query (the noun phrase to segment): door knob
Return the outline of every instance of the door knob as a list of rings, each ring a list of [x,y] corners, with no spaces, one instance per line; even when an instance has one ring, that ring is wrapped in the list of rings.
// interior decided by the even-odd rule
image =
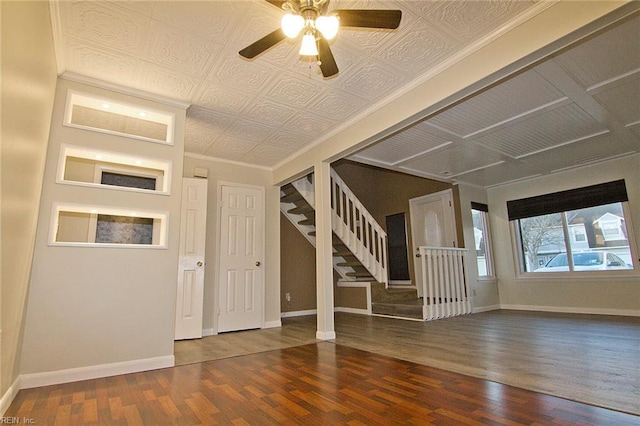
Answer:
[[[198,261],[196,264],[197,267],[199,267],[203,266],[203,262],[202,261]]]
[[[422,254],[418,253],[415,255],[417,258],[421,257],[421,255]]]
[[[260,261],[256,261],[255,266],[259,267],[261,264],[261,262]]]

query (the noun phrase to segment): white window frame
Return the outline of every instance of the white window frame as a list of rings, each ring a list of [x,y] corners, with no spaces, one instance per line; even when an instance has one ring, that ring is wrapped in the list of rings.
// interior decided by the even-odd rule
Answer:
[[[516,279],[521,280],[528,280],[551,281],[560,279],[565,280],[575,279],[580,280],[587,278],[594,281],[602,280],[607,281],[615,280],[616,278],[627,279],[630,277],[640,277],[640,266],[638,260],[638,252],[634,243],[636,240],[633,234],[633,225],[631,222],[631,212],[627,201],[619,202],[622,206],[629,244],[633,268],[629,269],[589,271],[573,271],[573,258],[570,245],[570,232],[567,225],[565,212],[561,212],[563,230],[567,254],[567,260],[570,265],[570,271],[546,272],[526,272],[524,265],[524,252],[521,246],[520,229],[516,219],[509,221],[511,232],[512,251],[514,255],[514,263]]]
[[[491,229],[490,228],[488,212],[482,210],[474,209],[472,206],[472,216],[474,210],[480,212],[481,214],[483,229],[482,229],[485,245],[485,262],[487,270],[487,275],[480,275],[478,271],[478,280],[483,281],[491,281],[496,280],[494,259],[492,245]],[[474,249],[475,247],[475,234],[474,236]]]

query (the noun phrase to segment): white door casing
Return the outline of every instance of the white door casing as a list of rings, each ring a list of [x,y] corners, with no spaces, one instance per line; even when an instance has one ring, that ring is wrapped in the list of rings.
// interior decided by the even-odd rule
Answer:
[[[418,247],[424,246],[431,247],[457,247],[457,240],[455,219],[455,215],[453,205],[453,198],[451,189],[438,192],[409,200],[412,243],[413,256],[418,255]],[[416,261],[414,256],[414,271],[415,282],[419,295],[422,296],[422,277],[421,262]]]
[[[261,328],[264,324],[264,235],[265,231],[264,188],[226,183],[220,186],[220,208],[218,288],[218,316],[217,331],[220,332]]]
[[[176,340],[202,337],[203,325],[204,278],[204,269],[207,209],[207,197],[208,183],[206,179],[194,178],[183,178],[179,255],[179,265],[177,283],[175,334]]]

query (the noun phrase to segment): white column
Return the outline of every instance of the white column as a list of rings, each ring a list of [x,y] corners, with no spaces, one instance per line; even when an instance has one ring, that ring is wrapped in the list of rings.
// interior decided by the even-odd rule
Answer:
[[[330,172],[330,164],[325,162],[318,162],[314,166],[315,205],[316,247],[316,274],[317,296],[317,329],[316,338],[322,340],[335,339],[334,318],[333,275],[332,250],[331,201]]]

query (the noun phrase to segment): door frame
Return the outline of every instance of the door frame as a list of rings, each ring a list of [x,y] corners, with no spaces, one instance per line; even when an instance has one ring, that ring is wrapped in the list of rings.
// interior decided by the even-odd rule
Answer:
[[[414,215],[415,211],[415,206],[420,203],[442,200],[446,197],[450,200],[451,224],[450,236],[453,240],[453,247],[458,247],[459,245],[457,231],[457,222],[455,208],[454,194],[452,189],[446,189],[441,191],[420,196],[409,200],[410,227],[411,243],[410,251],[412,260],[413,271],[415,283],[419,296],[423,296],[423,290],[417,274],[417,269],[416,254],[414,250],[415,245],[414,224],[415,219]]]
[[[222,198],[222,187],[227,186],[242,188],[260,190],[263,202],[262,208],[263,220],[262,254],[266,259],[266,190],[264,186],[227,181],[217,181],[216,205],[215,209],[216,213],[216,236],[214,269],[215,267],[214,280],[213,321],[213,335],[218,334],[219,326],[219,321],[220,277],[219,270],[220,272],[221,244],[221,228],[222,224],[221,219],[222,206],[221,202]],[[264,272],[263,273],[263,284],[260,290],[262,299],[261,314],[261,323],[260,328],[265,328],[266,308],[266,273],[268,265],[263,259]]]

